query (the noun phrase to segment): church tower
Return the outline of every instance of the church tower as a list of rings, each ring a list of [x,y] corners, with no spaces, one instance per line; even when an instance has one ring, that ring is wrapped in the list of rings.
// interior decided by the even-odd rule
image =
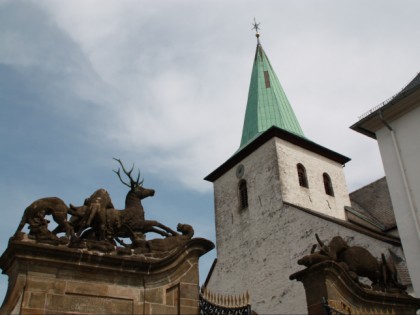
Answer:
[[[217,250],[217,263],[208,279],[208,289],[229,294],[239,294],[248,289],[254,309],[259,313],[278,313],[280,305],[282,312],[306,312],[303,289],[288,281],[288,276],[297,269],[296,262],[303,249],[309,250],[314,240],[315,228],[323,229],[320,217],[333,220],[345,220],[345,206],[351,206],[343,169],[348,158],[311,141],[305,136],[273,68],[259,40],[258,26],[255,22],[257,43],[250,83],[242,136],[239,148],[229,159],[205,178],[214,184],[215,215]],[[303,298],[291,298],[300,294]],[[308,234],[312,238],[308,245]]]
[[[236,204],[236,209],[249,211],[254,206],[262,205],[262,198],[269,198],[271,205],[276,209],[280,203],[284,202],[311,209],[339,219],[345,219],[344,206],[351,206],[344,176],[343,166],[350,159],[315,143],[306,138],[282,87],[259,40],[259,34],[257,33],[258,42],[255,54],[249,90],[241,142],[238,151],[227,161],[204,179],[214,182],[215,189],[216,207],[218,203]],[[225,195],[231,190],[235,192],[233,197]],[[222,183],[229,178],[227,185]],[[222,187],[224,192],[218,192]]]

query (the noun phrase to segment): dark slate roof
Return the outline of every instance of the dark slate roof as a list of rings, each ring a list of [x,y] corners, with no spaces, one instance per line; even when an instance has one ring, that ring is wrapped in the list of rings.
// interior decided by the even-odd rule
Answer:
[[[368,226],[371,225],[376,228],[382,231],[386,231],[387,230],[385,226],[374,217],[356,202],[353,200],[351,200],[351,207],[344,206],[347,212],[352,214],[358,218],[364,223],[368,223]],[[354,221],[348,214],[347,216],[350,221]],[[358,222],[354,222],[352,223],[356,223]]]
[[[394,99],[399,96],[399,95],[407,92],[415,88],[420,86],[420,71],[415,78],[399,93],[395,96],[394,95]]]
[[[376,226],[382,230],[385,231],[396,228],[396,221],[390,196],[385,176],[384,177],[355,191],[350,194],[350,199],[352,203],[352,207],[354,211],[360,213],[360,217],[365,216],[366,221]]]
[[[358,225],[346,220],[339,219],[322,213],[314,210],[303,207],[284,201],[283,204],[303,211],[304,212],[319,218],[323,219],[324,223],[322,224],[329,224],[326,222],[332,222],[336,224],[352,230],[357,232],[382,241],[392,245],[401,246],[401,242],[399,237],[377,230],[368,229],[364,226]]]
[[[275,126],[272,127],[260,134],[243,148],[241,148],[225,162],[215,170],[204,178],[207,181],[213,182],[228,171],[253,152],[257,150],[263,144],[275,137],[282,139],[305,149],[318,154],[343,165],[351,159],[315,143],[305,138],[303,138],[292,133]]]

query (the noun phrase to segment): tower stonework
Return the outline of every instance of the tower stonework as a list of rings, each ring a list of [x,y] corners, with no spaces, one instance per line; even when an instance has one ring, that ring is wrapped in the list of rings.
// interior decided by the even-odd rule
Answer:
[[[311,209],[336,218],[345,219],[344,206],[351,206],[343,169],[343,165],[336,161],[306,149],[282,139],[275,139],[276,153],[277,153],[280,182],[282,193],[282,200],[295,205]],[[303,187],[299,185],[297,169],[298,164],[304,165],[306,171],[308,187]],[[326,194],[323,179],[323,173],[329,174],[332,181],[334,196]]]
[[[339,235],[350,244],[354,241],[369,249],[377,258],[388,248],[402,255],[399,240],[382,234],[376,234],[354,226],[346,220],[345,208],[351,205],[343,170],[344,166],[350,159],[309,140],[304,135],[282,88],[261,45],[258,41],[252,73],[241,143],[239,150],[225,162],[205,178],[214,184],[217,258],[207,280],[208,290],[224,294],[237,295],[248,289],[252,308],[259,314],[302,314],[307,312],[304,288],[296,282],[289,280],[289,276],[300,269],[296,261],[312,250],[316,232],[323,240]]]

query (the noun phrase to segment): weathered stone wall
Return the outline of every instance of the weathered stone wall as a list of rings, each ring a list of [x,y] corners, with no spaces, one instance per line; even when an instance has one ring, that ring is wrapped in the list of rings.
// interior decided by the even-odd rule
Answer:
[[[350,206],[350,200],[342,165],[313,152],[309,151],[282,139],[276,138],[276,147],[278,158],[282,191],[282,200],[288,202],[341,219],[345,219],[345,215],[344,206]],[[297,170],[297,163],[301,163],[305,167],[308,181],[308,188],[299,186]],[[323,180],[323,173],[327,173],[331,178],[334,194],[334,196],[326,195]]]
[[[236,175],[236,166],[219,178],[214,184],[216,235],[217,243],[218,257],[230,254],[240,256],[242,252],[242,247],[247,247],[253,233],[259,233],[257,231],[264,222],[261,218],[265,218],[271,212],[275,211],[281,203],[281,195],[276,153],[274,147],[274,141],[268,141],[256,151],[241,162],[244,167],[244,175],[239,179]],[[248,191],[248,199],[249,205],[247,209],[240,209],[240,198],[238,188],[238,184],[241,179],[246,180]]]
[[[214,183],[217,253],[218,261],[208,284],[210,290],[224,294],[238,295],[248,290],[250,294],[252,309],[261,314],[291,313],[300,314],[307,312],[303,285],[289,279],[289,275],[303,268],[297,265],[297,260],[310,252],[311,246],[316,243],[315,232],[324,240],[328,240],[337,235],[341,236],[351,244],[363,245],[377,257],[389,247],[399,252],[401,248],[393,246],[320,217],[314,214],[328,215],[336,220],[344,218],[344,205],[350,205],[342,165],[277,138],[273,138],[265,143],[220,177]],[[238,186],[239,180],[247,180],[249,206],[245,209],[240,209],[240,199]],[[296,167],[301,162],[306,168],[310,188],[300,187]],[[332,180],[335,196],[326,196],[322,176],[324,172],[328,173]],[[243,175],[238,177],[235,170],[240,163],[244,166]],[[312,210],[315,214],[299,209],[298,206]]]
[[[203,239],[193,239],[176,255],[165,260],[154,259],[148,263],[138,257],[109,255],[95,252],[89,252],[26,241],[13,241],[1,258],[1,268],[9,277],[9,288],[3,304],[0,310],[0,314],[199,314],[199,287],[198,258],[212,248],[212,243]]]
[[[346,314],[397,314],[401,315],[406,314],[415,314],[420,307],[420,300],[395,290],[390,290],[386,292],[365,289],[355,283],[350,276],[348,272],[335,262],[331,261],[325,261],[291,275],[291,279],[295,279],[302,282],[305,289],[306,297],[308,308],[307,312],[311,315],[322,314],[327,314],[326,308],[330,309],[329,313],[333,314],[337,311]]]
[[[297,260],[310,252],[312,245],[316,243],[315,233],[318,233],[322,240],[329,241],[333,236],[340,235],[351,245],[360,245],[366,247],[374,256],[379,257],[381,253],[387,254],[387,248],[391,248],[401,255],[401,248],[360,233],[301,210],[285,204],[273,211],[266,211],[250,208],[249,212],[258,212],[258,226],[248,220],[238,227],[230,219],[229,213],[225,219],[220,215],[219,220],[223,220],[226,229],[230,227],[235,230],[242,229],[240,238],[232,237],[228,246],[218,248],[218,261],[208,285],[209,290],[226,294],[239,294],[246,290],[249,291],[252,309],[261,314],[303,314],[307,312],[305,294],[302,284],[288,279],[291,274],[303,268],[297,264]]]

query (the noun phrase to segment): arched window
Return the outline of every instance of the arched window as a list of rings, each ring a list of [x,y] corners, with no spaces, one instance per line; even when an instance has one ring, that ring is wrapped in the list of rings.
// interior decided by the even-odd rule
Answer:
[[[308,182],[307,178],[306,171],[305,167],[301,164],[297,164],[297,171],[298,175],[299,183],[300,186],[308,188]]]
[[[332,183],[330,176],[326,173],[323,173],[323,180],[324,184],[325,192],[327,195],[334,196],[334,193]]]
[[[248,199],[247,184],[245,180],[241,180],[239,183],[239,189],[240,207],[242,209],[246,209],[248,206]]]

